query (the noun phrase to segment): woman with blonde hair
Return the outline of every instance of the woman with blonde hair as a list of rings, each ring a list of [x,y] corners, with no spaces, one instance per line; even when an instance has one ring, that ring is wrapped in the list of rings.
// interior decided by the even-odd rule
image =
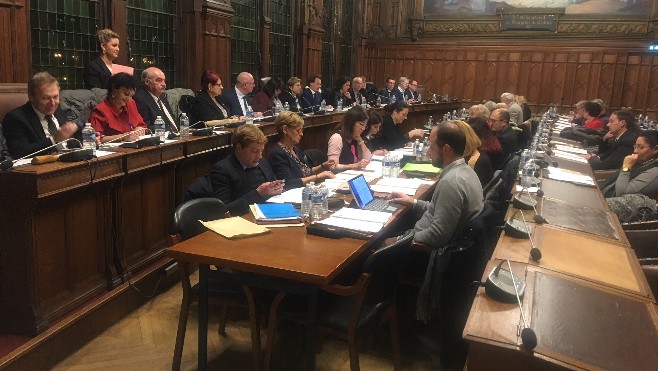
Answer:
[[[288,189],[302,187],[306,183],[335,177],[330,170],[335,167],[335,161],[329,160],[321,164],[314,164],[310,158],[304,154],[298,146],[303,136],[303,132],[304,120],[294,112],[284,111],[277,116],[275,123],[275,127],[279,136],[277,144],[273,146],[269,156],[270,164],[278,180],[279,179],[284,179]]]
[[[108,80],[113,74],[112,68],[113,62],[117,60],[119,53],[119,35],[110,29],[102,29],[97,32],[97,36],[99,44],[100,56],[90,61],[83,71],[83,77],[86,89],[98,88],[107,89]]]
[[[487,121],[489,121],[490,112],[488,108],[483,104],[478,104],[476,105],[472,105],[469,109],[469,117],[473,118],[477,117],[481,117]]]
[[[493,177],[493,168],[490,160],[486,153],[478,151],[481,145],[481,140],[468,123],[460,120],[451,121],[463,130],[466,137],[466,142],[463,157],[467,164],[474,170],[478,177],[483,188]]]

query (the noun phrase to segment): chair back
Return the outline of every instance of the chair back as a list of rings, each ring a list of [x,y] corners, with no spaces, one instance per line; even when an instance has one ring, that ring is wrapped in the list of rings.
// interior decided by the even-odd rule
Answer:
[[[381,248],[368,257],[363,266],[363,271],[371,275],[365,302],[368,303],[378,303],[394,299],[395,293],[406,264],[406,259],[415,233],[412,228],[403,234],[397,241],[387,246]]]
[[[226,217],[227,213],[227,208],[221,200],[214,198],[199,198],[184,202],[178,207],[174,214],[174,223],[175,233],[180,234],[183,241],[206,231],[206,227],[201,224],[199,220],[207,221],[219,219]]]
[[[318,149],[308,149],[303,151],[304,155],[308,157],[313,165],[313,166],[317,166],[322,164],[327,161],[328,158],[326,152],[324,152]]]

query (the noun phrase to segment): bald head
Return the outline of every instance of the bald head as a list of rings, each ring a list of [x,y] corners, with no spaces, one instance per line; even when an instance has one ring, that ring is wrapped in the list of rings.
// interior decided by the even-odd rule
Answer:
[[[247,72],[241,72],[237,77],[236,88],[244,94],[248,94],[252,92],[255,86],[254,79],[253,75]]]
[[[149,92],[159,98],[164,92],[166,88],[166,79],[165,75],[159,68],[153,67],[149,67],[143,71],[141,76],[145,87]]]

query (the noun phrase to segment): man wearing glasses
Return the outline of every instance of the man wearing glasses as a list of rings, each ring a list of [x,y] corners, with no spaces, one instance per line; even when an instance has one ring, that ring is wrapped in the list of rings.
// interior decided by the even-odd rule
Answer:
[[[235,85],[223,92],[221,96],[223,100],[229,107],[231,111],[229,114],[231,116],[236,115],[244,118],[247,114],[247,107],[251,105],[251,94],[254,88],[255,84],[253,75],[247,72],[241,72],[237,77]],[[254,117],[258,117],[262,116],[262,112],[254,112]]]
[[[509,124],[510,120],[510,113],[505,109],[501,108],[493,111],[490,116],[491,122],[491,128],[494,132],[502,147],[503,159],[506,159],[517,151],[518,147],[518,142],[517,135]]]
[[[410,97],[410,102],[408,103],[414,103],[419,101],[419,93],[417,92],[418,82],[415,80],[411,80],[411,81],[406,92],[408,97]]]
[[[622,164],[625,157],[632,154],[638,135],[636,128],[634,115],[630,112],[626,111],[616,111],[611,114],[607,125],[608,131],[603,138],[603,142],[599,145],[598,150],[596,155],[584,155],[590,164],[593,170],[597,170],[618,169]]]
[[[165,130],[168,131],[178,132],[178,127],[175,120],[172,109],[169,103],[165,92],[166,88],[166,78],[164,72],[155,67],[149,67],[143,71],[141,76],[143,85],[138,88],[133,97],[139,112],[151,132],[155,132],[154,123],[158,115],[165,121]]]

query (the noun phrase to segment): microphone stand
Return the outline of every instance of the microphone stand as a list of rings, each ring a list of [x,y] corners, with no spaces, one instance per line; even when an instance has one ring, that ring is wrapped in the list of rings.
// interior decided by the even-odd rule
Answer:
[[[19,161],[27,158],[32,157],[44,151],[54,148],[71,140],[75,141],[79,144],[81,149],[83,147],[81,142],[74,138],[70,138],[65,140],[61,141],[27,155],[20,158],[14,160],[6,159],[0,163],[0,170],[4,171],[12,168],[15,163]]]

